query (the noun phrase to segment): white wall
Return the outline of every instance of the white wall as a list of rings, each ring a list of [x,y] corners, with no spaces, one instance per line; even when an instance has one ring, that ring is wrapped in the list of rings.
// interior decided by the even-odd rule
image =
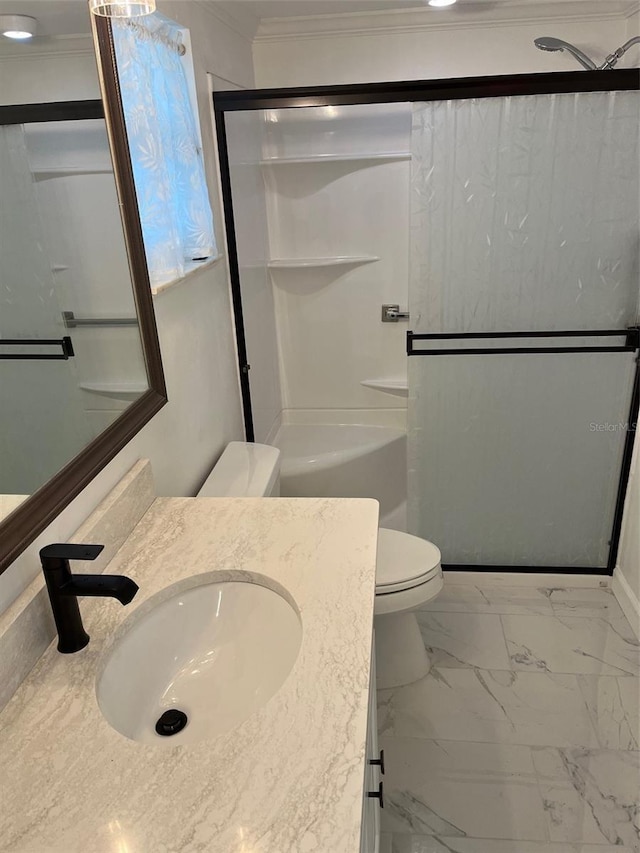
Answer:
[[[94,99],[100,96],[92,39],[88,35],[75,37],[71,39],[49,40],[45,43],[5,44],[0,47],[0,104],[39,103],[66,100]]]
[[[599,61],[637,31],[637,22],[620,17],[608,18],[604,1],[602,17],[585,20],[540,20],[533,23],[477,23],[466,25],[461,20],[450,28],[444,25],[433,26],[436,16],[427,9],[423,21],[413,13],[411,17],[402,13],[383,21],[382,15],[372,19],[380,22],[380,29],[371,31],[364,20],[353,18],[350,25],[355,31],[338,33],[328,22],[324,30],[313,33],[311,25],[307,27],[307,34],[278,36],[276,24],[262,28],[254,45],[256,82],[259,87],[298,86],[360,82],[407,80],[572,70],[579,70],[579,64],[565,53],[549,53],[534,49],[533,38],[543,35],[551,35],[572,42]],[[633,66],[639,63],[638,48],[634,47],[618,67]]]
[[[243,436],[226,261],[222,261],[193,273],[182,283],[156,297],[154,301],[170,402],[69,506],[0,578],[0,611],[4,609],[40,570],[37,553],[42,544],[68,537],[139,457],[151,458],[158,491],[161,495],[193,495],[203,481],[227,442]],[[220,20],[213,12],[195,2],[164,2],[160,1],[157,10],[190,29],[208,181],[211,193],[219,245],[223,247],[221,204],[217,188],[217,170],[209,101],[208,73],[214,73],[243,87],[250,87],[254,84],[250,41]]]

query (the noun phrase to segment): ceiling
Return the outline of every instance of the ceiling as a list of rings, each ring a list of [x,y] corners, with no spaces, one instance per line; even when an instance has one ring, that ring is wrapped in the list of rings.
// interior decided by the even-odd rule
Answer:
[[[38,22],[37,37],[57,36],[71,34],[90,33],[90,23],[88,5],[86,0],[0,0],[0,14],[20,14],[35,17]]]
[[[258,18],[311,16],[359,12],[384,11],[393,9],[421,8],[427,3],[420,0],[238,0]]]
[[[507,7],[519,7],[524,11],[541,5],[546,0],[458,0],[456,6],[444,9],[428,8],[426,0],[232,0],[231,6],[238,4],[260,19],[277,17],[282,18],[304,16],[331,15],[344,13],[389,11],[407,9],[423,9],[427,7],[427,11],[434,16],[455,13],[462,15],[466,12],[487,11],[498,11]],[[600,0],[603,14],[611,4],[611,0]],[[579,3],[583,0],[562,0],[563,4],[572,2]]]
[[[220,4],[212,0],[198,0],[204,4],[221,5],[249,16],[258,22],[270,18],[291,18],[305,16],[332,15],[347,13],[360,13],[415,9],[425,10],[435,21],[444,13],[464,21],[465,13],[483,12],[499,14],[506,9],[515,10],[525,15],[536,7],[554,5],[548,0],[461,0],[453,7],[442,9],[431,8],[426,5],[426,0],[228,0]],[[0,14],[23,14],[35,17],[38,21],[38,36],[49,37],[90,32],[89,15],[86,0],[0,0]],[[591,6],[601,6],[604,14],[614,5],[619,5],[620,0],[592,0]],[[584,3],[584,0],[562,0],[559,6],[571,3]]]

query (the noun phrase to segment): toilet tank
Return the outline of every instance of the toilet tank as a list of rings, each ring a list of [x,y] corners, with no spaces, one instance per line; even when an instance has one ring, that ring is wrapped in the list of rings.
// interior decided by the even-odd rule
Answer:
[[[231,442],[227,446],[197,495],[199,497],[275,497],[279,496],[280,450],[274,447],[262,444],[243,442]]]

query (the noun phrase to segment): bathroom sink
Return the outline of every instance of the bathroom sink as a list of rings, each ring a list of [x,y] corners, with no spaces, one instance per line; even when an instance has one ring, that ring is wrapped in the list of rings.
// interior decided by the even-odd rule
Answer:
[[[265,586],[248,582],[207,582],[165,598],[137,620],[109,652],[98,675],[96,686],[98,704],[106,720],[120,733],[136,741],[172,746],[194,742],[224,734],[237,726],[269,701],[283,684],[297,659],[302,637],[302,627],[297,611],[283,596]]]

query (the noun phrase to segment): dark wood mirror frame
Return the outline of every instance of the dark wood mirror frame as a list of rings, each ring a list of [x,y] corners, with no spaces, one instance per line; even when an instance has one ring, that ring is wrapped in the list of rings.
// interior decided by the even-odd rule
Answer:
[[[0,573],[4,572],[16,558],[167,402],[166,390],[134,182],[121,99],[110,20],[92,16],[92,24],[104,114],[111,150],[116,185],[121,214],[142,345],[147,371],[149,387],[129,408],[46,483],[0,523]]]

